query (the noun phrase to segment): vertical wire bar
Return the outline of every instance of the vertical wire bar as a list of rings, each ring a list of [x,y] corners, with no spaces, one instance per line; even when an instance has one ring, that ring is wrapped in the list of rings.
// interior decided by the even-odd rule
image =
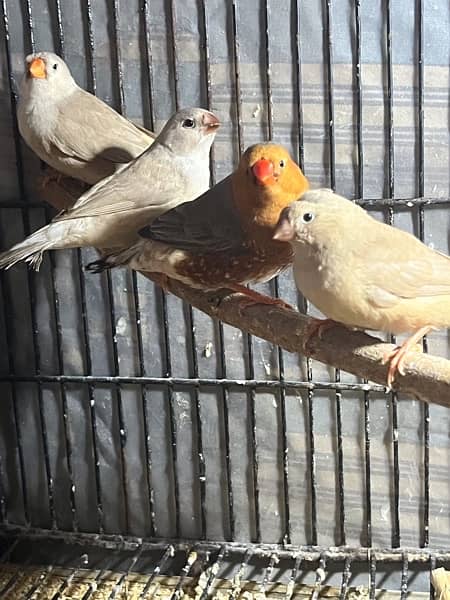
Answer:
[[[286,591],[284,600],[291,600],[294,593],[295,585],[300,567],[303,559],[302,555],[299,553],[294,555],[293,556],[294,560],[294,564],[292,568],[288,583],[286,587]]]
[[[26,527],[30,527],[30,520],[28,504],[28,497],[25,474],[25,464],[23,453],[22,435],[19,423],[19,418],[17,406],[17,399],[16,384],[11,381],[10,386],[12,414],[12,419],[17,446],[17,454],[19,466],[19,476],[23,507],[23,514]],[[12,321],[9,315],[8,307],[12,305],[12,299],[7,287],[3,269],[0,273],[0,284],[2,291],[2,295],[4,311],[5,331],[5,337],[8,361],[8,372],[13,376],[15,372],[15,367],[12,349],[10,325]],[[7,521],[7,506],[6,499],[4,495],[3,472],[2,466],[1,481],[2,481],[1,490],[2,521]]]
[[[388,198],[394,198],[394,142],[393,119],[393,77],[392,54],[392,35],[391,12],[391,0],[385,0],[386,18],[386,48],[387,70],[387,106],[388,128]],[[392,408],[392,434],[394,473],[394,488],[393,492],[394,500],[394,507],[392,539],[392,543],[393,547],[400,547],[400,541],[399,491],[399,454],[398,431],[398,400],[397,395],[394,391],[391,396]],[[388,216],[389,224],[393,226],[394,216],[393,208],[388,208]]]
[[[328,127],[329,153],[330,185],[334,192],[336,187],[335,166],[335,136],[334,113],[334,89],[333,66],[332,34],[331,13],[331,4],[332,0],[325,0],[325,36],[326,40],[325,47],[325,54],[327,77],[327,105]]]
[[[229,595],[227,600],[237,600],[241,593],[242,589],[242,581],[246,570],[253,554],[253,550],[249,548],[246,551],[242,561],[236,573],[233,578],[232,583],[232,587]]]
[[[361,4],[360,0],[355,0],[355,25],[356,47],[355,82],[356,104],[356,113],[357,125],[356,129],[357,139],[357,160],[358,164],[357,185],[357,198],[362,199],[364,195],[364,158],[363,135],[363,129],[362,80],[361,71],[362,49],[361,10]],[[371,495],[371,463],[370,420],[370,400],[369,391],[364,390],[364,429],[365,447],[364,449],[365,477],[366,543],[369,548],[372,544],[372,518]]]
[[[251,387],[248,393],[250,402],[250,421],[252,453],[252,468],[254,499],[253,498],[255,526],[255,542],[259,543],[261,539],[259,497],[258,470],[259,470],[257,432],[256,423],[256,393],[254,387]],[[232,0],[232,9],[231,14],[233,41],[233,56],[236,94],[235,96],[237,119],[238,147],[240,158],[244,150],[243,141],[242,102],[242,92],[240,80],[240,63],[239,52],[240,48],[238,26],[237,0]],[[248,379],[254,379],[253,344],[251,335],[247,334],[245,337],[247,343],[248,361]]]
[[[169,407],[170,427],[172,454],[172,466],[174,482],[175,523],[176,535],[180,537],[180,515],[179,492],[179,487],[177,469],[178,460],[177,449],[177,439],[176,418],[174,406],[173,389],[169,383]],[[173,74],[174,78],[174,97],[177,110],[179,97],[178,92],[178,70],[175,68],[177,64],[176,55],[177,57],[177,42],[175,33],[176,29],[174,0],[170,0],[170,18],[172,37],[172,43],[173,61],[174,70]],[[170,354],[170,341],[168,323],[168,319],[167,298],[165,294],[162,296],[163,304],[163,310],[166,318],[164,331],[165,333],[165,342],[167,362],[166,368],[167,370],[166,377],[172,377],[172,370]]]
[[[372,515],[371,492],[371,442],[370,435],[371,431],[370,424],[370,403],[369,394],[365,392],[364,397],[364,435],[365,443],[364,447],[365,467],[365,491],[366,513],[366,543],[367,547],[371,547],[372,543]]]
[[[419,164],[418,175],[418,193],[419,197],[423,198],[425,193],[425,172],[424,123],[424,38],[423,15],[423,0],[417,0],[416,10],[418,27],[417,44],[418,93],[418,160]],[[426,548],[429,544],[429,515],[430,493],[430,472],[429,468],[430,452],[430,411],[428,403],[423,403],[424,445],[424,453],[423,457],[424,465],[424,493],[423,526],[421,546]],[[419,217],[419,238],[424,242],[424,208],[421,204],[418,209]],[[428,352],[428,346],[426,336],[423,340],[423,346],[424,352]]]
[[[69,588],[79,571],[79,568],[74,568],[67,578],[63,581],[50,600],[62,600],[68,596],[65,593]]]
[[[23,506],[23,514],[26,527],[31,526],[28,505],[28,497],[25,473],[25,464],[23,452],[22,435],[19,423],[19,418],[17,404],[17,399],[16,384],[11,382],[10,387],[12,411],[12,418],[17,445],[17,451],[19,466],[19,475]],[[15,371],[14,359],[12,349],[10,326],[11,321],[7,307],[12,305],[12,300],[8,292],[3,269],[0,273],[0,284],[2,289],[5,323],[5,333],[8,361],[8,372],[13,375]],[[6,507],[6,502],[3,498],[3,483],[2,485],[2,507]],[[5,511],[5,520],[8,515]]]
[[[26,568],[30,562],[29,558],[20,564],[20,569],[18,568],[0,589],[0,597],[6,598],[8,593],[9,595],[19,582],[22,576],[26,575]],[[10,595],[10,599],[18,596]]]
[[[244,151],[242,110],[242,94],[240,70],[240,63],[239,59],[240,53],[240,45],[238,33],[238,25],[237,0],[232,0],[231,5],[231,15],[233,44],[233,59],[234,73],[235,95],[236,112],[237,122],[237,133],[238,143],[239,159]]]
[[[148,387],[143,385],[143,404],[146,462],[147,470],[146,475],[149,500],[150,526],[150,534],[152,537],[157,535],[154,491],[152,483],[152,457],[150,431],[149,424],[150,420],[148,408]],[[149,0],[142,0],[142,10],[144,18],[143,24],[144,28],[145,54],[147,73],[149,88],[149,108],[150,128],[153,132],[155,128],[154,93],[153,64],[152,60],[150,26],[150,11]],[[168,336],[166,307],[165,302],[162,303],[164,336],[167,345]],[[139,349],[142,376],[145,376],[146,372],[145,365],[143,359],[143,349],[141,346]],[[165,291],[154,284],[154,291],[165,298]],[[166,355],[166,365],[170,360],[170,356]],[[171,394],[171,388],[168,388],[168,394]],[[139,341],[142,343],[142,334]]]
[[[39,576],[36,582],[24,593],[24,590],[21,594],[21,600],[29,600],[34,597],[39,599],[39,591],[46,582],[48,578],[51,574],[54,568],[54,565],[48,565],[44,570]]]
[[[356,111],[357,127],[356,131],[357,139],[357,159],[358,167],[357,190],[357,198],[363,199],[364,173],[363,136],[362,121],[363,108],[362,101],[362,78],[361,71],[362,49],[361,14],[361,0],[355,0],[355,28],[356,44],[355,85],[356,101]]]
[[[222,562],[226,553],[226,546],[222,545],[213,564],[206,570],[209,571],[208,578],[201,594],[199,600],[205,600],[210,597],[210,593],[212,589],[218,573]]]
[[[302,92],[303,88],[302,71],[302,56],[301,33],[301,11],[300,13],[301,0],[295,0],[295,9],[294,7],[296,21],[295,38],[295,50],[294,55],[297,67],[296,74],[297,113],[298,129],[299,133],[298,154],[298,159],[300,167],[304,172],[304,123],[302,103]]]
[[[160,559],[147,581],[139,597],[140,600],[144,600],[146,597],[151,585],[156,577],[159,575],[165,566],[169,559],[173,557],[175,553],[174,547],[172,545],[168,545],[162,554]]]
[[[348,590],[348,586],[351,576],[351,568],[352,560],[350,557],[346,557],[344,564],[344,567],[342,576],[342,580],[339,599],[341,600],[345,600],[347,595]]]
[[[17,107],[17,96],[15,92],[15,82],[12,69],[9,26],[8,12],[6,0],[2,0],[3,18],[9,83],[12,114],[16,161],[19,190],[22,199],[26,200],[26,193],[24,183],[24,171],[16,111]],[[41,425],[40,432],[42,440],[44,457],[50,519],[52,528],[56,527],[56,517],[54,507],[54,489],[48,449],[48,439],[42,400],[42,383],[37,383],[39,414]],[[30,307],[34,358],[34,364],[36,375],[40,374],[40,350],[37,338],[38,332],[36,316],[36,303],[34,287],[34,279],[31,272],[27,269],[27,280],[30,297]],[[34,33],[30,1],[27,0],[26,5],[27,13],[26,13],[32,50],[34,50]],[[24,207],[21,211],[25,235],[30,234],[29,214]],[[19,418],[16,403],[17,397],[14,391],[13,398],[15,420]],[[18,446],[22,440],[20,429],[17,420],[16,432],[18,436]],[[24,469],[23,455],[20,459],[22,452],[18,452],[21,463],[21,468]],[[25,485],[25,476],[23,471],[22,481]],[[25,520],[29,521],[28,509],[25,510],[28,514]],[[26,495],[23,500],[26,502]]]
[[[272,580],[273,571],[275,566],[279,561],[279,559],[275,552],[270,557],[269,563],[263,572],[262,581],[259,587],[259,590],[263,597],[267,596],[266,595],[266,591],[268,583]]]
[[[228,388],[225,384],[221,388],[224,424],[223,422],[225,449],[226,489],[226,494],[228,502],[228,519],[229,533],[224,535],[226,540],[234,540],[235,536],[234,506],[233,501],[233,494],[231,472],[229,419],[229,392]],[[211,89],[212,83],[210,54],[209,49],[209,26],[206,5],[206,0],[201,0],[201,8],[203,24],[204,38],[206,89],[206,105],[209,111],[212,107],[212,93]],[[220,370],[220,377],[226,380],[226,363],[224,333],[223,322],[217,321],[218,333],[219,352]],[[213,186],[216,180],[215,173],[215,148],[213,143],[211,150],[211,159],[210,164],[211,180]]]
[[[252,385],[249,392],[250,400],[250,421],[251,433],[252,455],[252,471],[254,500],[254,507],[255,533],[254,540],[257,544],[261,542],[260,504],[259,497],[260,494],[258,476],[259,470],[258,445],[256,415],[256,394],[255,389]],[[254,359],[252,339],[247,336],[248,346],[248,376],[250,380],[254,379]]]
[[[72,527],[73,531],[78,531],[78,522],[74,479],[73,474],[72,455],[73,451],[70,433],[69,412],[67,398],[67,386],[63,381],[60,385],[61,398],[63,413],[63,423],[64,437],[66,448],[66,461],[70,487],[69,491],[70,507],[72,518]],[[55,272],[56,265],[53,252],[49,252],[49,257],[51,268],[51,273],[52,287],[54,302],[54,317],[56,325],[56,341],[58,368],[59,373],[64,373],[64,363],[62,347],[62,338],[63,334],[60,316],[60,307],[59,294],[56,281]],[[65,58],[64,47],[64,35],[62,23],[62,14],[60,0],[55,0],[57,21],[58,45],[58,49],[59,53],[63,59]],[[45,210],[47,221],[51,218],[47,209]]]
[[[96,484],[96,508],[99,531],[102,534],[104,530],[104,517],[100,469],[99,452],[97,442],[98,437],[97,430],[97,419],[96,410],[95,387],[93,384],[88,384],[89,405],[90,413],[91,438],[93,450],[95,480]],[[85,348],[86,370],[88,375],[92,375],[92,359],[90,345],[90,335],[87,311],[86,292],[85,279],[81,249],[77,248],[76,252],[79,276],[83,331],[83,335],[85,342]],[[87,27],[88,46],[87,50],[88,58],[88,73],[90,80],[90,87],[92,92],[96,94],[95,44],[93,32],[93,25],[91,0],[85,0]]]
[[[314,394],[312,390],[308,390],[307,395],[307,409],[309,426],[308,429],[308,443],[309,447],[308,462],[310,494],[311,528],[311,545],[317,545],[317,521],[316,498],[315,455],[314,450],[315,444],[313,427],[314,423],[314,418],[312,406],[314,399]],[[297,114],[299,133],[299,140],[298,155],[299,165],[303,172],[305,163],[304,140],[304,123],[302,103],[302,92],[303,88],[302,75],[301,21],[300,0],[296,0],[295,7],[296,22],[295,41],[295,56],[297,63]],[[307,381],[312,382],[313,378],[311,358],[307,357],[305,361],[306,367]],[[302,312],[306,314],[308,309],[308,304],[305,298],[302,298],[302,304],[301,308]]]
[[[123,405],[122,390],[119,383],[116,388],[119,429],[120,449],[120,459],[123,499],[124,499],[125,532],[129,532],[129,517],[128,472],[125,448],[127,441],[127,433]],[[126,112],[123,82],[122,61],[120,43],[119,0],[112,0],[112,8],[114,39],[114,50],[117,66],[118,85],[119,97],[119,107],[121,114],[125,114]],[[110,309],[114,371],[117,376],[120,372],[119,357],[117,340],[115,301],[111,272],[108,270],[106,274],[107,281],[108,295],[110,303]],[[139,313],[139,306],[136,279],[136,273],[132,271],[132,294],[134,307]],[[136,323],[138,341],[141,336],[140,325]]]
[[[325,50],[325,56],[327,76],[327,108],[328,122],[330,185],[334,191],[336,187],[336,166],[334,108],[334,86],[333,63],[333,49],[332,12],[331,0],[325,0],[325,35],[326,39]],[[343,451],[342,440],[342,423],[341,412],[342,394],[335,390],[336,427],[337,429],[337,455],[338,477],[339,511],[339,544],[345,545],[346,541],[345,524],[346,519],[345,508],[344,479]],[[340,371],[335,368],[335,379],[336,383],[340,383]]]
[[[369,600],[375,600],[376,594],[376,572],[377,566],[376,559],[373,553],[369,551],[369,557],[368,555],[369,561]]]
[[[338,488],[339,498],[338,502],[339,518],[339,534],[338,545],[346,546],[346,533],[345,529],[346,519],[345,507],[344,484],[344,468],[343,445],[342,411],[342,394],[339,392],[335,392],[336,410],[337,445],[338,484]]]
[[[93,596],[98,591],[99,585],[107,572],[114,572],[113,564],[108,568],[103,568],[99,569],[94,579],[89,582],[88,588],[80,600],[87,600]]]
[[[264,0],[264,25],[265,47],[266,84],[267,115],[268,131],[268,141],[273,140],[273,134],[274,108],[273,104],[272,79],[270,49],[270,33],[269,29],[270,17],[270,11],[269,0]]]
[[[321,555],[319,562],[319,566],[316,570],[316,576],[313,590],[311,594],[311,600],[317,600],[321,595],[321,590],[323,582],[326,576],[326,556]]]
[[[48,440],[47,427],[45,419],[42,385],[39,381],[38,385],[38,402],[41,431],[47,487],[49,510],[52,529],[57,529],[57,524],[54,502],[54,482],[51,471]],[[27,277],[29,286],[31,319],[32,325],[32,334],[34,357],[35,374],[40,376],[41,355],[39,341],[39,332],[36,313],[35,278],[34,274],[31,270],[27,269]],[[26,12],[30,45],[32,52],[35,52],[34,25],[32,11],[31,0],[26,0]],[[23,209],[22,214],[23,214],[24,232],[27,237],[31,232],[29,213]],[[18,174],[22,179],[26,174],[23,172]]]
[[[405,600],[408,596],[408,556],[406,552],[402,556],[402,566],[400,594],[400,600]]]
[[[308,426],[309,459],[309,480],[310,490],[311,526],[311,539],[310,543],[312,546],[316,546],[318,542],[317,533],[317,503],[316,480],[316,464],[315,449],[314,426],[314,399],[312,390],[308,390],[307,399],[307,404],[309,427]],[[312,379],[312,374],[309,368],[308,371],[308,380]]]
[[[62,24],[62,15],[61,0],[54,0],[56,9],[56,20],[58,40],[58,51],[63,59],[65,55],[65,41],[64,32]]]
[[[41,434],[43,447],[45,471],[47,483],[48,502],[52,529],[57,528],[57,523],[54,502],[54,483],[51,470],[48,441],[47,427],[45,419],[42,384],[38,382],[38,397],[39,415],[41,427]],[[35,282],[35,277],[33,272],[27,269],[27,275],[30,298],[30,307],[32,327],[32,334],[35,369],[36,376],[40,374],[40,370],[41,360],[40,356],[39,333],[37,322],[36,309]],[[34,25],[32,11],[31,0],[26,0],[26,12],[28,28],[29,41],[32,52],[35,52]],[[24,208],[22,211],[25,235],[28,236],[31,232],[29,214]],[[24,176],[24,171],[18,173],[22,180]],[[13,118],[18,119],[14,111]]]
[[[198,483],[200,495],[200,530],[202,539],[206,539],[206,474],[203,447],[202,425],[201,414],[201,406],[198,389],[196,386],[193,390],[194,398],[195,418],[197,437],[197,457]],[[178,46],[176,31],[177,31],[176,11],[175,0],[170,0],[170,37],[172,44],[172,61],[174,80],[174,93],[175,107],[177,111],[180,109],[180,102]],[[187,315],[193,376],[196,378],[198,374],[197,349],[194,318],[193,310],[191,304],[183,303],[187,313]]]
[[[129,565],[125,572],[121,574],[118,580],[111,591],[108,600],[114,600],[118,594],[122,592],[124,584],[126,583],[127,579],[141,556],[143,551],[142,543],[137,549],[135,553],[132,557]],[[125,590],[125,598],[127,594]]]
[[[198,558],[197,551],[193,548],[189,548],[185,551],[186,555],[186,560],[184,565],[180,572],[180,574],[176,585],[173,591],[168,600],[176,600],[184,595],[182,592],[182,587],[185,580]]]
[[[282,539],[285,544],[291,544],[290,504],[289,506],[289,483],[288,474],[289,470],[288,451],[286,411],[286,398],[284,386],[280,386],[279,391],[281,419],[283,452],[282,456],[283,472],[283,495],[284,517],[284,531]],[[272,141],[274,133],[274,111],[272,85],[272,73],[270,49],[270,11],[269,0],[265,0],[264,4],[265,26],[265,50],[266,72],[267,115],[268,131],[268,141]],[[280,381],[284,380],[284,360],[282,348],[277,347],[279,374]],[[274,296],[279,298],[279,280],[276,276],[273,280]]]

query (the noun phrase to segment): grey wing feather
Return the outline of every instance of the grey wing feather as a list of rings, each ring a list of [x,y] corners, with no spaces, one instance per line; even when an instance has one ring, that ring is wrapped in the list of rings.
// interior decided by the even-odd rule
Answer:
[[[145,150],[152,142],[155,136],[144,129],[135,125],[121,116],[108,106],[94,96],[80,89],[75,92],[64,105],[60,106],[60,118],[56,120],[56,127],[53,133],[52,144],[57,151],[67,156],[71,156],[79,160],[90,162],[95,158],[100,158],[118,164],[127,163]],[[90,137],[88,145],[80,134],[81,131],[87,131]]]
[[[69,210],[54,219],[58,221],[85,217],[91,217],[138,210],[147,210],[158,214],[171,208],[182,200],[183,183],[180,176],[162,177],[167,160],[164,154],[165,150],[160,146],[154,145],[149,150],[149,161],[146,154],[133,161],[118,172],[99,182],[79,198],[75,205]]]
[[[231,180],[231,175],[193,201],[182,204],[158,217],[149,225],[139,231],[140,235],[145,238],[149,238],[192,253],[212,253],[241,250],[245,235],[240,224],[239,218],[234,207]]]

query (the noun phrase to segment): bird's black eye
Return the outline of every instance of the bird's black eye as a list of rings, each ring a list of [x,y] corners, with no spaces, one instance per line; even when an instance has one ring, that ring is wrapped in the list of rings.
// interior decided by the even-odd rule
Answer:
[[[186,118],[182,123],[182,126],[185,128],[194,128],[195,126],[195,122],[194,120],[190,118]]]
[[[285,161],[284,160],[280,160],[279,165],[281,168],[284,168],[285,164]]]
[[[55,71],[58,67],[58,64],[56,63],[55,64],[54,63],[52,67]]]
[[[314,220],[315,216],[313,213],[311,213],[307,212],[309,213],[304,213],[302,216],[302,221],[305,223],[309,223]]]

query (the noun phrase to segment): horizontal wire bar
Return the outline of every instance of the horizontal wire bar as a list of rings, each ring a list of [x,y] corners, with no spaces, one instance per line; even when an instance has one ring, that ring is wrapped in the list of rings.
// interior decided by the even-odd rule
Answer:
[[[41,383],[59,383],[63,382],[89,384],[121,384],[185,386],[233,386],[239,388],[259,388],[317,390],[348,391],[358,391],[362,392],[369,391],[387,392],[386,387],[378,384],[360,383],[328,382],[297,381],[283,380],[263,380],[253,379],[241,380],[206,378],[199,378],[131,376],[60,375],[15,375],[0,375],[0,382]]]
[[[246,553],[251,548],[254,555],[263,558],[271,559],[274,554],[280,559],[294,560],[300,555],[304,561],[316,561],[323,559],[336,562],[348,559],[352,561],[367,561],[371,559],[380,562],[404,562],[406,556],[409,563],[428,563],[432,557],[436,562],[450,562],[450,550],[425,548],[421,549],[406,547],[397,548],[333,547],[285,545],[262,543],[257,544],[237,542],[209,541],[195,542],[195,551],[199,553],[218,552],[226,552],[228,556],[233,553]],[[193,541],[183,539],[175,540],[149,539],[111,534],[74,533],[52,530],[14,526],[9,525],[0,529],[0,536],[9,537],[19,536],[19,542],[42,541],[54,541],[121,551],[134,551],[138,548],[142,548],[142,552],[167,548],[170,543],[175,552],[185,552],[193,547]]]
[[[373,209],[389,207],[396,207],[405,206],[409,207],[446,204],[450,203],[450,197],[430,197],[396,198],[376,198],[372,199],[362,198],[352,198],[352,200],[367,209]],[[48,206],[45,202],[33,201],[7,200],[0,202],[0,209],[13,209],[36,208],[46,209]]]

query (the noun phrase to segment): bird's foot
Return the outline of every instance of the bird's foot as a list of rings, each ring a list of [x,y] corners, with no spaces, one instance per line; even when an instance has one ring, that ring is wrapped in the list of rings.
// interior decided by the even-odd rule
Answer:
[[[382,365],[389,364],[387,375],[387,386],[392,390],[395,379],[396,372],[403,376],[405,375],[404,362],[407,355],[412,352],[423,352],[422,347],[418,342],[428,333],[435,328],[429,327],[423,327],[397,347],[384,353],[382,360]]]
[[[310,342],[313,338],[317,336],[321,339],[324,332],[333,327],[337,325],[341,325],[340,323],[331,319],[323,319],[311,318],[306,326],[306,330],[302,347],[305,352]]]
[[[296,310],[290,305],[279,298],[275,298],[261,294],[244,286],[238,285],[233,285],[230,289],[237,293],[244,295],[240,303],[240,310],[244,310],[252,306],[260,304],[265,305],[276,306],[283,309]]]
[[[55,183],[56,185],[60,185],[62,180],[64,176],[60,173],[52,169],[51,171],[50,168],[42,178],[41,181],[41,189],[45,190],[51,183]]]

